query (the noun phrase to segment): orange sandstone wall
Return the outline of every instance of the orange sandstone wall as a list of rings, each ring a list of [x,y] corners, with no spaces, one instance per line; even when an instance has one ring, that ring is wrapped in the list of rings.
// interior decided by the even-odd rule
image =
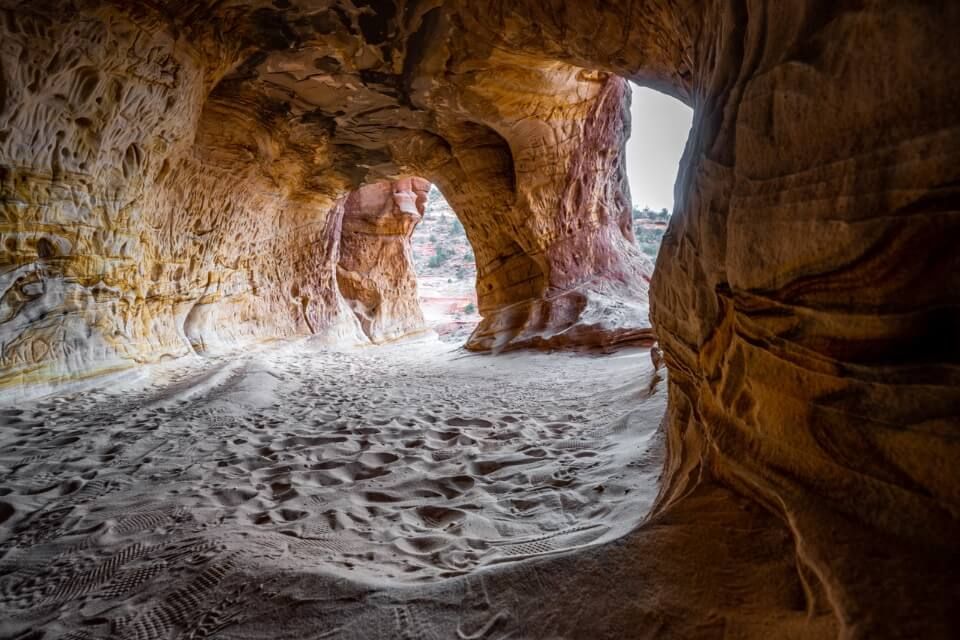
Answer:
[[[430,183],[420,178],[408,178],[394,182],[387,182],[366,186],[352,193],[343,204],[343,217],[337,274],[340,291],[356,315],[365,334],[374,342],[384,342],[426,329],[418,300],[416,276],[413,265],[410,242],[411,235],[422,218]]]

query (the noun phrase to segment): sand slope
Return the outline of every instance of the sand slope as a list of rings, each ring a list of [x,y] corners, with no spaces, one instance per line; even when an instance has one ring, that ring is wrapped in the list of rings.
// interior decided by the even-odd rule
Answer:
[[[522,354],[495,357],[467,355],[433,339],[351,351],[325,351],[306,342],[289,343],[237,357],[169,364],[152,369],[148,379],[2,409],[0,419],[0,636],[12,636],[35,628],[72,638],[261,637],[504,637],[510,629],[503,616],[488,616],[469,632],[447,628],[435,612],[418,621],[414,608],[385,603],[426,587],[449,610],[467,615],[483,595],[466,592],[462,576],[510,571],[519,563],[616,539],[637,526],[653,500],[660,466],[655,431],[663,412],[663,394],[648,394],[652,371],[646,351],[626,351],[610,357]],[[312,586],[308,592],[326,603],[321,612],[285,600],[285,588],[306,579]]]

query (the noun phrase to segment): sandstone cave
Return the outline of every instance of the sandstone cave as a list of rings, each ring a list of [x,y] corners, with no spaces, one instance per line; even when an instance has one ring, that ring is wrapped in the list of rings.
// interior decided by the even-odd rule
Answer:
[[[229,0],[0,0],[0,636],[21,640],[135,638],[955,638],[960,632],[960,341],[951,337],[960,323],[960,4],[943,0]],[[675,208],[654,263],[635,243],[623,148],[630,131],[630,82],[668,94],[694,109],[675,189]],[[461,220],[476,262],[476,325],[463,345],[440,348],[425,327],[410,262],[410,236],[433,184]]]

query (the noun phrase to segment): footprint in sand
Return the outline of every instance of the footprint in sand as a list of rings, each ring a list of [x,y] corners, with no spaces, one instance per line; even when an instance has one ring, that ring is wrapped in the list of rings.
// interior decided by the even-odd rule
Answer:
[[[650,424],[626,416],[637,408],[635,394],[610,395],[609,379],[634,379],[643,387],[650,358],[579,359],[546,355],[511,356],[509,368],[491,368],[483,358],[450,354],[426,343],[344,353],[281,346],[246,355],[242,364],[214,360],[162,364],[154,384],[130,385],[122,392],[104,388],[0,411],[0,533],[0,634],[14,635],[51,624],[71,637],[202,637],[229,627],[246,616],[268,616],[286,595],[250,595],[286,576],[320,581],[317,593],[363,585],[438,581],[544,554],[551,554],[608,541],[630,530],[642,518],[654,495],[658,454],[652,448],[659,415],[649,406]],[[476,638],[500,629],[506,619],[490,608],[465,621],[463,633]],[[414,604],[396,608],[396,626],[410,637],[431,637]],[[240,392],[245,388],[258,396],[254,408]]]

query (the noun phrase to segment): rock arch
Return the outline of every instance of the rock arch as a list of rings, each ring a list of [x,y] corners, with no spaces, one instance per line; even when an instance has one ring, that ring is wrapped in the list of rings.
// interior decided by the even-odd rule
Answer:
[[[417,284],[411,256],[410,239],[416,226],[422,218],[430,183],[421,178],[407,178],[401,180],[368,185],[350,194],[341,204],[342,228],[338,249],[337,282],[340,291],[358,319],[366,337],[376,344],[411,335],[424,330],[424,320],[417,295]]]

